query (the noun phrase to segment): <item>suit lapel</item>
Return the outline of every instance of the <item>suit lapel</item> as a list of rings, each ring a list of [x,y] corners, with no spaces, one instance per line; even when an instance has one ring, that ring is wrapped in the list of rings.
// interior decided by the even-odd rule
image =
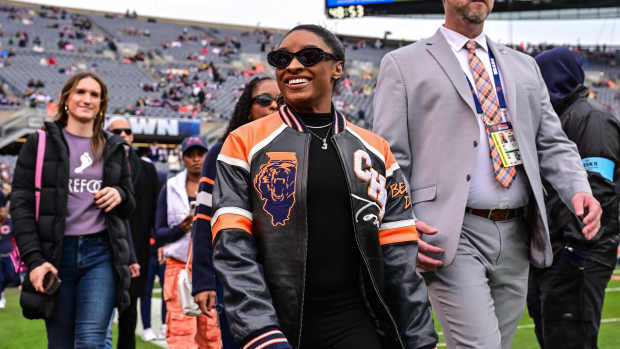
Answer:
[[[509,53],[506,47],[496,44],[487,37],[487,43],[490,49],[493,53],[502,79],[502,86],[507,106],[509,117],[511,122],[515,123],[517,116],[516,82],[517,80],[513,73],[513,69],[510,69],[509,58],[510,60]]]
[[[471,91],[468,86],[465,75],[460,66],[451,48],[439,30],[438,29],[434,36],[426,40],[426,49],[437,62],[450,80],[464,102],[469,106],[475,116],[477,114]]]

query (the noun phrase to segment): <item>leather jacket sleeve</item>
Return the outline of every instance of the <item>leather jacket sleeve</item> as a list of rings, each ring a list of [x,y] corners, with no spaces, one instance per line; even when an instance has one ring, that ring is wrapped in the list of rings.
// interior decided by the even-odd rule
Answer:
[[[252,217],[249,193],[250,177],[247,159],[243,152],[244,144],[240,137],[233,133],[227,139],[218,158],[216,169],[216,178],[213,193],[213,216],[211,221],[214,244],[214,265],[217,275],[223,284],[225,308],[232,335],[236,341],[250,348],[261,345],[267,340],[271,343],[276,343],[283,348],[289,347],[285,336],[279,329],[279,323],[270,292],[263,273],[263,266],[258,260],[257,246],[252,233]]]
[[[416,272],[416,262],[418,250],[418,235],[415,229],[415,220],[409,195],[408,185],[401,170],[393,159],[393,164],[386,172],[386,179],[387,199],[384,216],[379,230],[380,242],[383,250],[386,300],[391,312],[395,318],[401,336],[407,349],[434,348],[438,341],[437,335],[434,329],[431,307],[426,286],[420,274]],[[393,156],[390,151],[387,157],[386,166],[392,163]]]

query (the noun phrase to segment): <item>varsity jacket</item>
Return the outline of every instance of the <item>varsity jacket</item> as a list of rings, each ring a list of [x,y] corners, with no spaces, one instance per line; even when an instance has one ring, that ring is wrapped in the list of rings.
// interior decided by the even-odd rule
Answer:
[[[216,290],[216,283],[215,272],[213,266],[213,255],[211,226],[212,208],[212,195],[215,176],[217,159],[223,144],[221,141],[210,147],[203,166],[197,197],[196,200],[197,204],[192,233],[193,242],[192,246],[193,250],[192,269],[192,295],[207,290]]]
[[[246,348],[285,348],[299,346],[303,323],[305,279],[308,233],[306,205],[310,135],[307,128],[293,109],[285,105],[277,112],[236,129],[227,138],[218,157],[216,179],[212,197],[214,214],[211,220],[216,274],[223,284],[225,309],[233,337]],[[386,141],[374,134],[350,123],[339,113],[335,111],[330,140],[337,150],[348,182],[356,244],[361,257],[360,288],[368,311],[386,348],[433,348],[437,342],[425,285],[421,277],[415,272],[418,238],[406,181]]]

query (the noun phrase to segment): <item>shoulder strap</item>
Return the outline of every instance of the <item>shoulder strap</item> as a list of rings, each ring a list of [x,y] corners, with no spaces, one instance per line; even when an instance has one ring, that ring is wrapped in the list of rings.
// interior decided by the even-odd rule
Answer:
[[[37,130],[38,137],[37,154],[36,158],[35,177],[35,221],[38,222],[39,218],[40,196],[42,181],[42,174],[46,144],[46,132],[42,130]]]
[[[188,246],[187,259],[185,267],[186,271],[187,270],[189,276],[189,267],[190,263],[192,260],[193,255],[192,244],[193,240],[190,236],[190,238]]]

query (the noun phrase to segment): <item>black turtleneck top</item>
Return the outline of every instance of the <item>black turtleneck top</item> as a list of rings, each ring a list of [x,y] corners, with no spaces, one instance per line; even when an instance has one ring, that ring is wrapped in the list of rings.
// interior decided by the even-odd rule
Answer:
[[[333,116],[329,114],[298,114],[312,133],[309,154],[307,208],[308,206],[308,239],[304,309],[301,349],[317,348],[346,349],[352,348],[367,349],[381,349],[380,342],[362,301],[359,279],[362,262],[355,239],[349,193],[345,175],[337,150],[331,139],[333,132],[332,124]],[[327,136],[327,150],[322,149],[322,139]]]

